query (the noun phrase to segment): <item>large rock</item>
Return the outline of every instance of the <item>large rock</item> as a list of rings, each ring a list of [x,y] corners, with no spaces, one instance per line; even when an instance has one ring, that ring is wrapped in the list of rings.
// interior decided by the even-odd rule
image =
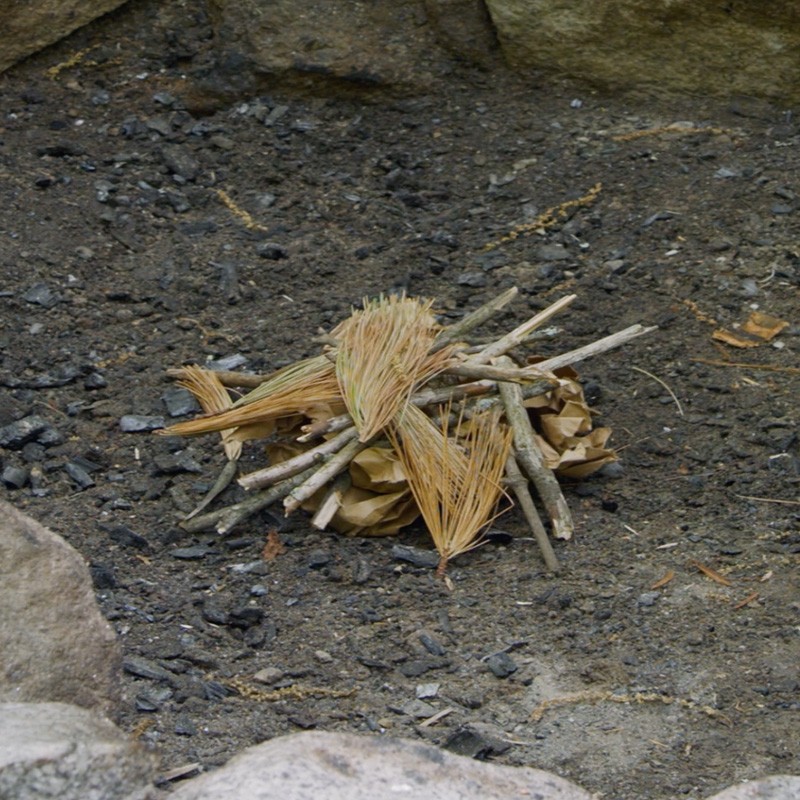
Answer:
[[[708,799],[709,800],[797,800],[800,796],[800,777],[787,775],[777,775],[754,781],[750,781],[730,787]]]
[[[121,655],[115,635],[97,607],[87,566],[79,554],[60,537],[7,503],[0,501],[0,673],[0,702],[30,702],[61,701],[85,707],[97,707],[106,713],[113,713]]]
[[[150,796],[150,788],[155,766],[153,758],[106,719],[84,709],[62,703],[30,704],[13,704],[0,704],[0,798],[18,800],[138,800]]]
[[[442,76],[452,71],[454,51],[461,58],[488,65],[497,46],[485,6],[478,0],[373,0],[367,3],[350,0],[209,0],[209,8],[219,60],[208,76],[209,83],[229,81],[229,91],[240,94],[281,87],[295,90],[326,91],[340,94],[347,91],[386,90],[414,93],[427,90]]]
[[[795,0],[772,0],[768,2],[721,2],[717,0],[606,0],[600,3],[583,0],[486,0],[506,57],[511,66],[520,71],[558,72],[609,87],[649,86],[687,92],[729,96],[737,94],[776,98],[787,102],[800,100],[800,4]]]
[[[96,18],[124,4],[128,0],[24,0],[0,0],[0,19],[4,22],[0,29],[0,72],[27,56],[57,41]]]
[[[404,740],[339,733],[312,732],[281,737],[247,749],[215,772],[192,780],[175,791],[170,800],[274,800],[307,800],[316,796],[328,800],[372,800],[376,798],[399,797],[417,800],[485,800],[492,798],[519,800],[539,797],[543,800],[592,800],[591,795],[568,781],[547,772],[529,768],[494,765],[454,755],[427,745]]]

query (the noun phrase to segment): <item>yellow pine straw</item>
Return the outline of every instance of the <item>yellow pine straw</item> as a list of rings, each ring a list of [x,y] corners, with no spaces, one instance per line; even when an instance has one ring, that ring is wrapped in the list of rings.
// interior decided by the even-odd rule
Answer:
[[[231,407],[232,401],[230,395],[214,371],[200,368],[196,365],[191,365],[184,368],[184,378],[177,383],[191,392],[206,413],[215,413],[225,411]],[[220,431],[225,453],[229,461],[236,461],[241,454],[242,442],[235,438],[236,428],[228,428]]]
[[[453,347],[445,347],[435,353],[429,353],[440,330],[431,313],[432,301],[394,296],[381,296],[375,300],[364,300],[362,309],[357,310],[331,333],[337,340],[336,371],[344,401],[359,433],[359,441],[366,442],[387,426],[408,401],[412,392],[446,368],[450,361]]]
[[[510,427],[499,423],[500,409],[492,409],[476,414],[469,420],[463,420],[463,411],[452,434],[450,430],[450,407],[441,408],[441,427],[437,426],[425,413],[415,406],[407,406],[387,432],[405,472],[410,488],[440,556],[437,574],[442,578],[449,560],[480,545],[482,532],[497,515],[496,508],[503,491],[501,481],[512,440]]]
[[[176,424],[163,430],[162,434],[188,436],[223,430],[228,428],[269,422],[279,418],[294,415],[314,404],[335,403],[341,399],[334,366],[328,358],[322,355],[297,362],[273,373],[266,381],[231,405],[228,410]]]

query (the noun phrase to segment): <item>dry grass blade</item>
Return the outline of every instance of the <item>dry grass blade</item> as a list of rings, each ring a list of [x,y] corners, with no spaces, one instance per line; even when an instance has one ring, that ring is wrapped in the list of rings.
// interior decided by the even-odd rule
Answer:
[[[199,403],[205,413],[212,414],[223,412],[231,408],[232,401],[228,392],[216,374],[211,370],[203,369],[195,365],[191,365],[184,368],[182,380],[177,383],[192,393]],[[224,450],[229,461],[236,461],[241,454],[242,442],[235,438],[236,427],[220,429]]]
[[[497,409],[474,415],[468,422],[460,418],[451,436],[448,408],[443,411],[441,427],[437,427],[422,411],[410,405],[398,418],[395,425],[389,434],[407,477],[412,492],[440,555],[438,574],[442,576],[450,559],[479,545],[482,531],[496,515],[497,503],[503,493],[501,481],[512,438],[510,430],[499,422],[500,413]]]
[[[295,414],[315,404],[337,404],[340,400],[340,391],[333,364],[324,355],[298,362],[273,374],[263,384],[235,402],[227,411],[216,413],[177,424],[163,430],[162,434],[187,436],[249,425],[256,425]]]
[[[431,313],[432,302],[394,296],[365,302],[362,309],[356,311],[332,332],[338,341],[336,369],[343,399],[359,433],[360,441],[367,442],[388,425],[405,404],[413,391],[444,370],[450,360],[452,348],[446,347],[434,353],[430,352],[440,328],[435,322]]]

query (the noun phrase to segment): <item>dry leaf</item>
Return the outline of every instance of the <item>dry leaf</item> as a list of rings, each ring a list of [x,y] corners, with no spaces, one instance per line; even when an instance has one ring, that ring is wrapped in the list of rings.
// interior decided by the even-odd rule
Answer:
[[[267,539],[262,551],[262,558],[266,561],[272,561],[277,557],[285,552],[286,549],[281,540],[275,528],[270,528],[267,533]]]
[[[741,329],[744,335],[720,329],[713,332],[712,338],[738,348],[749,348],[756,347],[773,339],[790,324],[786,321],[758,311],[753,311]]]

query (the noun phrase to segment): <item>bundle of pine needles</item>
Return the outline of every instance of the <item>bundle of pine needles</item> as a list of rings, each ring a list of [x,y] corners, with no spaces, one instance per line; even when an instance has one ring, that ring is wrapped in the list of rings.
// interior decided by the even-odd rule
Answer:
[[[225,487],[220,482],[182,525],[193,532],[211,527],[224,534],[259,510],[283,498],[286,514],[321,497],[329,521],[344,496],[340,476],[352,467],[353,459],[370,446],[390,447],[402,467],[409,490],[440,554],[438,574],[443,574],[450,559],[479,545],[505,494],[504,481],[512,488],[535,534],[549,569],[558,570],[558,564],[529,493],[529,481],[537,488],[558,538],[570,538],[573,524],[557,482],[541,455],[525,404],[531,397],[548,394],[563,384],[551,371],[615,347],[651,330],[638,325],[533,366],[520,366],[505,354],[538,335],[533,331],[567,306],[575,296],[562,298],[496,341],[476,347],[468,341],[469,332],[506,305],[518,293],[512,288],[446,329],[436,323],[430,300],[392,296],[368,300],[332,331],[322,352],[262,378],[227,373],[221,376],[192,365],[172,372],[199,400],[205,414],[162,430],[161,434],[191,436],[219,430],[231,465],[238,459],[242,441],[270,436],[278,429],[291,429],[300,444],[323,436],[322,444],[301,445],[306,449],[285,461],[242,477],[239,482],[250,494],[238,504],[196,516]],[[250,392],[234,401],[223,386],[256,385]]]
[[[439,427],[423,412],[414,406],[408,406],[397,418],[387,433],[399,458],[415,500],[440,556],[437,572],[442,577],[450,559],[480,545],[482,533],[495,517],[499,499],[504,493],[501,482],[512,439],[511,429],[500,423],[500,409],[492,409],[475,414],[466,421],[463,406],[451,431],[451,407],[439,407]]]

